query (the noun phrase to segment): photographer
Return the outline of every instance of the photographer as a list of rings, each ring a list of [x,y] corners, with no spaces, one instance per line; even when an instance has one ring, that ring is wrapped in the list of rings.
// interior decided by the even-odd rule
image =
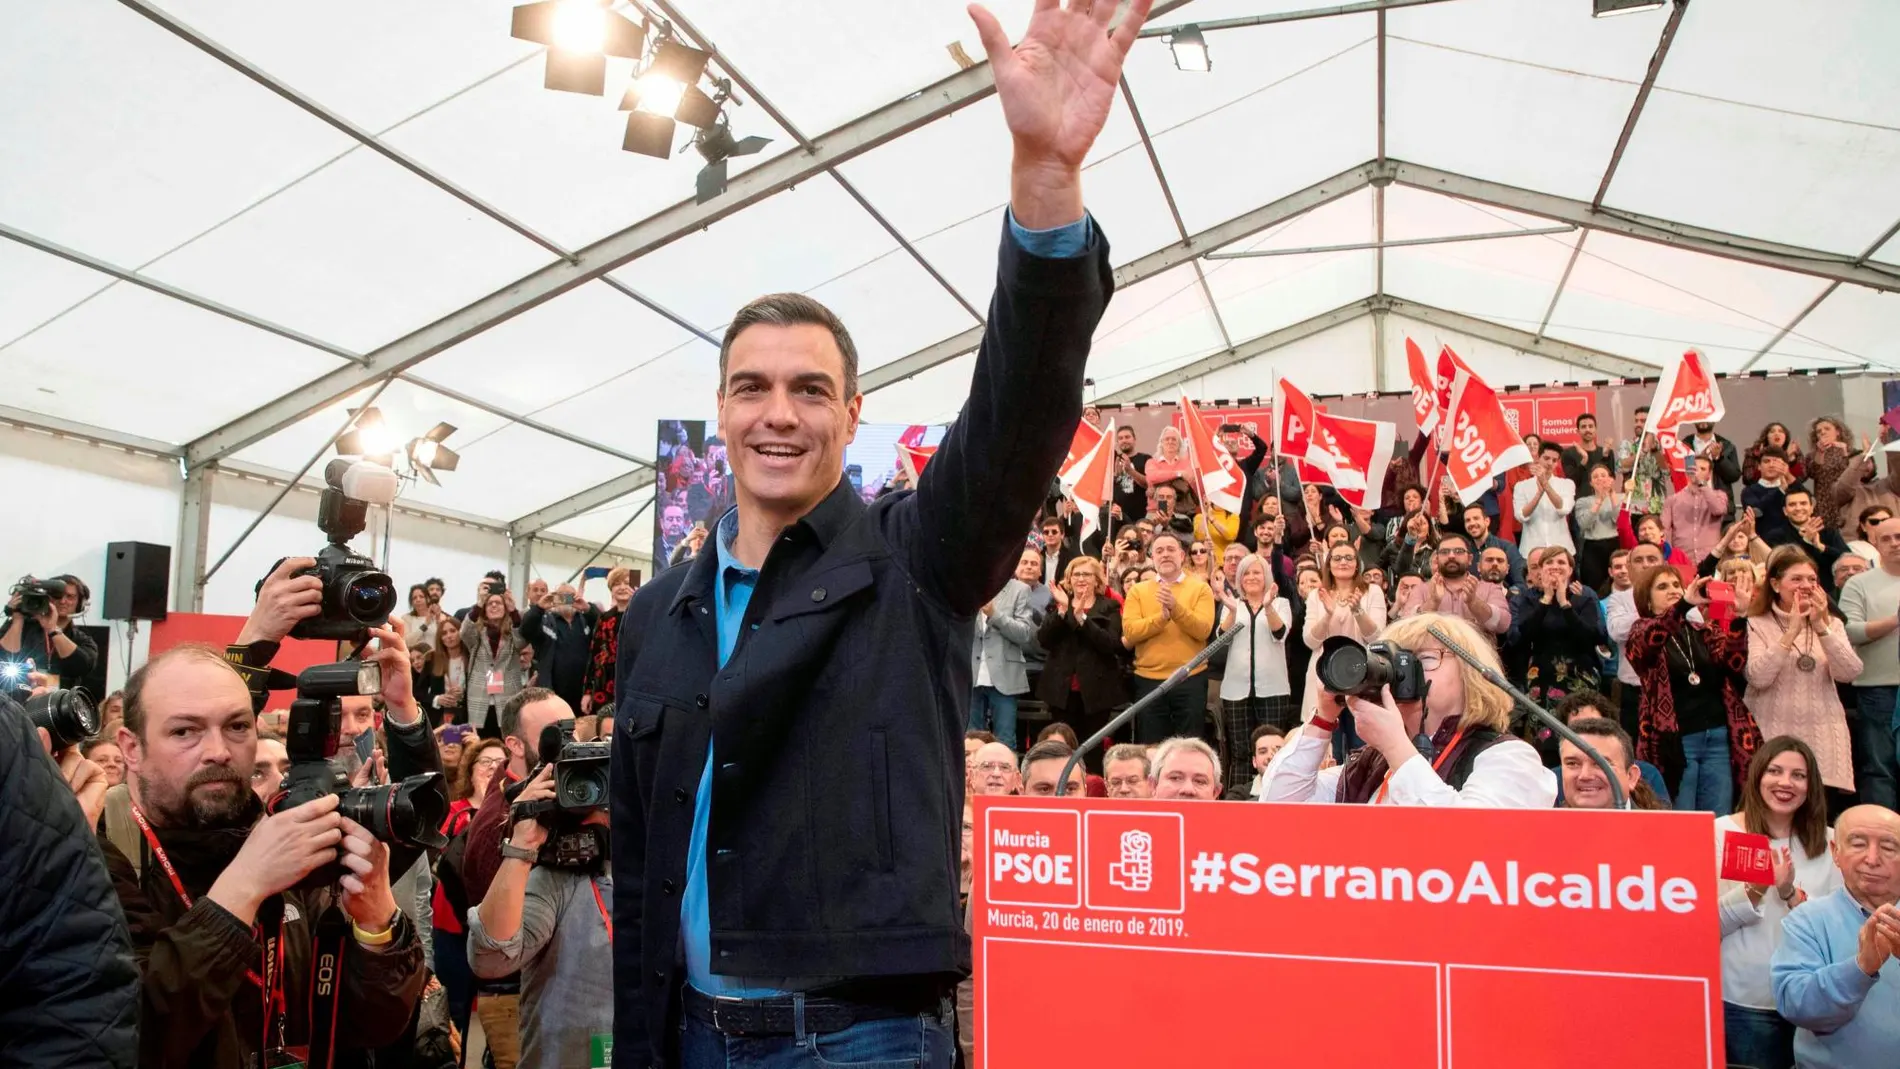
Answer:
[[[28,714],[10,698],[0,694],[0,868],[12,877],[0,886],[0,1065],[129,1069],[137,1064],[138,976],[123,917],[88,822],[96,818],[96,795],[89,806],[82,796],[103,791],[103,775],[68,744],[58,765],[42,756],[53,747],[43,728],[38,739]]]
[[[142,969],[141,1066],[273,1066],[291,1060],[279,1051],[317,1041],[309,1065],[334,1064],[321,1049],[329,1036],[352,1047],[368,1048],[393,1041],[405,1032],[426,979],[416,931],[397,909],[389,884],[390,849],[338,812],[339,798],[330,794],[268,817],[247,781],[256,750],[255,715],[245,681],[223,655],[205,646],[185,645],[159,655],[134,673],[126,688],[125,722],[118,735],[129,767],[125,803],[134,826],[130,845],[115,841],[111,799],[102,843]],[[326,1007],[312,993],[318,940],[331,938],[340,944],[335,1003]],[[344,871],[337,887],[299,887],[310,873],[339,860]],[[384,656],[402,655],[401,636],[381,629]],[[385,671],[392,687],[408,688],[406,672]]]
[[[1400,705],[1392,696],[1393,688],[1412,689],[1402,678],[1381,689],[1379,702],[1322,691],[1316,714],[1268,766],[1262,800],[1511,808],[1550,808],[1556,799],[1556,784],[1533,747],[1509,734],[1511,699],[1445,648],[1428,630],[1436,627],[1496,670],[1496,655],[1482,634],[1463,618],[1425,612],[1385,627],[1379,638],[1416,658],[1420,699]],[[1340,708],[1349,706],[1366,745],[1338,767],[1321,770],[1320,764],[1331,743]]]
[[[580,709],[588,670],[591,638],[600,613],[592,604],[580,599],[572,585],[563,584],[551,593],[545,594],[523,613],[520,626],[523,637],[534,649],[538,685],[553,690],[574,709]]]
[[[0,633],[0,661],[31,662],[35,668],[58,677],[66,686],[77,685],[91,672],[98,658],[96,642],[83,631],[72,626],[74,618],[85,610],[90,591],[74,576],[66,575],[44,580],[25,577],[15,585],[7,603],[5,628]]]
[[[494,978],[520,971],[520,1069],[537,1069],[596,1064],[595,1041],[612,1035],[613,1002],[601,995],[612,986],[612,878],[603,861],[586,868],[549,865],[538,860],[550,831],[532,815],[516,821],[502,847],[503,861],[479,906],[469,911],[468,944],[470,966],[477,977]],[[514,801],[518,805],[554,799],[554,765],[544,765]],[[606,827],[609,818],[604,808],[589,811],[580,823]]]

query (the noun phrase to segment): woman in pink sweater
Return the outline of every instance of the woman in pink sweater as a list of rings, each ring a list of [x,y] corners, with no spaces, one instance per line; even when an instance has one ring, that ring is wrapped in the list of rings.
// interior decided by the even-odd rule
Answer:
[[[1863,664],[1845,634],[1845,623],[1834,619],[1811,558],[1798,547],[1784,545],[1770,555],[1765,580],[1757,586],[1749,611],[1746,705],[1766,737],[1791,735],[1807,743],[1815,752],[1824,786],[1841,791],[1855,790],[1848,727],[1835,683],[1851,682],[1861,671]]]

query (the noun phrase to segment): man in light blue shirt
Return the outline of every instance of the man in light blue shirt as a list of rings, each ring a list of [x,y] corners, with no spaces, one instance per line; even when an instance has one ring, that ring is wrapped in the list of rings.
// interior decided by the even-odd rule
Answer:
[[[1796,1062],[1804,1069],[1853,1069],[1900,1064],[1900,815],[1881,806],[1863,805],[1846,810],[1837,820],[1832,848],[1845,885],[1840,891],[1799,906],[1783,923],[1783,938],[1771,961],[1772,981],[1779,1013],[1798,1028],[1795,1043]]]

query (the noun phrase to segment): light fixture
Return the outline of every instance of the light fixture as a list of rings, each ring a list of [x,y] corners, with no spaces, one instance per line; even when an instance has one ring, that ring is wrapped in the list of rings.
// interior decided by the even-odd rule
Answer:
[[[694,140],[695,146],[708,165],[698,173],[696,184],[696,202],[704,204],[726,191],[728,178],[728,158],[759,153],[771,139],[756,135],[736,140],[732,136],[728,122],[721,121],[715,125],[699,131]]]
[[[619,106],[621,111],[636,111],[679,121],[702,130],[718,123],[722,104],[730,97],[730,82],[722,79],[715,83],[715,93],[710,95],[696,85],[685,85],[660,72],[649,72],[635,79],[624,94]]]
[[[1666,6],[1667,0],[1593,0],[1593,17],[1600,18],[1655,10]]]
[[[336,451],[343,456],[357,456],[388,466],[397,444],[397,439],[386,423],[380,410],[374,407],[349,410],[352,420],[351,427],[336,440]]]
[[[608,8],[608,0],[541,0],[513,8],[511,36],[548,47],[544,80],[545,88],[599,96],[605,93],[606,57],[611,56],[638,60],[645,52],[646,29]]]
[[[1211,70],[1211,59],[1200,26],[1188,25],[1180,28],[1166,38],[1178,70],[1196,72],[1207,72]]]
[[[415,474],[434,485],[440,485],[436,472],[454,471],[459,464],[459,455],[442,443],[458,428],[446,423],[439,423],[424,435],[411,441],[408,446],[407,453]]]
[[[673,119],[636,110],[629,112],[622,146],[623,150],[661,159],[668,159],[672,152],[672,140],[677,126]]]

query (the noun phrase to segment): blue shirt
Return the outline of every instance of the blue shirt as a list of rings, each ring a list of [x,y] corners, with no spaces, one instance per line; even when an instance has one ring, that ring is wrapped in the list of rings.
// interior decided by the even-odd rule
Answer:
[[[811,978],[754,978],[720,975],[711,969],[709,892],[707,882],[707,845],[712,794],[713,753],[711,746],[697,786],[692,827],[687,852],[686,877],[680,908],[682,954],[689,984],[708,995],[736,998],[763,998],[813,986]],[[736,647],[746,611],[760,573],[741,564],[732,551],[738,520],[736,507],[726,512],[717,525],[714,541],[716,560],[714,595],[719,666],[724,667]],[[1074,258],[1086,251],[1092,236],[1092,220],[1087,216],[1065,226],[1041,230],[1024,229],[1011,215],[1008,228],[1022,250],[1047,259]]]
[[[1856,960],[1860,930],[1871,914],[1844,888],[1799,906],[1783,921],[1782,940],[1770,960],[1773,986],[1778,1012],[1798,1028],[1795,1044],[1796,1061],[1807,1069],[1851,1069],[1894,1065],[1900,1057],[1900,961],[1890,959],[1883,963],[1877,978],[1863,973]]]

